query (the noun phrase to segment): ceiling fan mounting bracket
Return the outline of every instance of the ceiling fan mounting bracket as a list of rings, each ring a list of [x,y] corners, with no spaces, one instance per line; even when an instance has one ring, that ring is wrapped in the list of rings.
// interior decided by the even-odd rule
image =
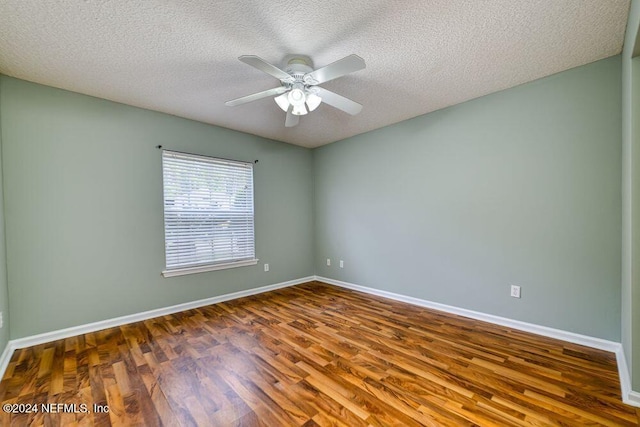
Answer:
[[[313,82],[304,81],[304,76],[313,71],[313,63],[310,57],[302,55],[295,54],[293,55],[288,55],[285,57],[283,62],[284,66],[283,68],[285,72],[289,74],[294,78],[296,82],[303,82],[306,84],[313,84]]]
[[[313,69],[313,62],[309,56],[297,54],[292,54],[285,56],[283,61],[285,69],[286,68],[291,65],[297,64],[306,66]]]

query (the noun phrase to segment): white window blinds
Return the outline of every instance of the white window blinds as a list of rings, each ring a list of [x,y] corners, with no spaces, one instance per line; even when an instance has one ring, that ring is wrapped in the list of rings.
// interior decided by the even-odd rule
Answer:
[[[204,266],[233,267],[241,265],[255,264],[255,260],[253,182],[253,164],[163,150],[162,158],[163,172],[166,273],[175,270],[187,270],[206,271],[216,268],[204,269],[197,268]]]

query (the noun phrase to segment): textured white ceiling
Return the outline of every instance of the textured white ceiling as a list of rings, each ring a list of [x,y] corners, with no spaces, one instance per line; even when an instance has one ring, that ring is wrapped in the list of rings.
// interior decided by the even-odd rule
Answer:
[[[319,0],[313,1],[255,0],[128,1],[124,0],[0,0],[0,73],[11,76],[308,147],[316,147],[620,53],[621,52],[630,0]],[[366,61],[366,69],[322,85],[364,105],[359,116],[350,116],[324,104],[301,120],[296,128],[284,128],[285,115],[270,97],[237,107],[225,107],[225,101],[280,85],[277,80],[237,60],[238,55],[253,54],[279,66],[284,56],[294,53],[311,56],[317,69],[354,52]]]

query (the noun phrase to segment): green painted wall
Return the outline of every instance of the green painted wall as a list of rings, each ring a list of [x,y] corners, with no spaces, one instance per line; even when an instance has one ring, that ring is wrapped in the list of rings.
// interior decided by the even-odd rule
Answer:
[[[11,337],[16,338],[308,276],[313,274],[312,244],[312,155],[310,150],[229,130],[2,76],[0,80],[2,117],[2,165],[4,175],[8,281],[11,312]],[[255,168],[255,222],[258,265],[164,279],[160,274],[164,267],[161,151],[155,148],[159,144],[169,149],[247,161],[260,159]],[[263,272],[263,262],[270,263],[271,272]]]
[[[621,189],[621,58],[617,56],[348,139],[314,150],[316,224],[316,271],[318,275],[438,302],[615,341],[620,341]],[[522,285],[522,299],[509,297],[509,284]],[[338,268],[338,259],[345,260],[345,268]],[[326,267],[326,257],[333,260],[331,267]]]
[[[2,106],[0,102],[0,310],[2,314],[4,324],[0,331],[0,355],[4,351],[9,340],[9,302],[7,276],[6,256],[5,235],[4,210],[3,184],[1,163],[2,141],[2,128],[1,124],[2,110]],[[0,99],[2,95],[2,89],[0,86]]]
[[[622,126],[623,148],[623,179],[622,183],[623,193],[622,276],[622,342],[631,375],[633,390],[640,391],[640,124],[640,58],[631,58],[640,24],[640,0],[632,0],[622,56]]]
[[[632,288],[632,328],[631,328],[633,348],[633,355],[631,363],[632,369],[632,388],[637,391],[640,390],[640,126],[640,57],[637,57],[632,60],[632,99],[633,105],[631,118],[633,122],[632,145],[633,143],[632,156],[633,167],[632,171],[633,189],[633,208],[632,259],[633,265]]]

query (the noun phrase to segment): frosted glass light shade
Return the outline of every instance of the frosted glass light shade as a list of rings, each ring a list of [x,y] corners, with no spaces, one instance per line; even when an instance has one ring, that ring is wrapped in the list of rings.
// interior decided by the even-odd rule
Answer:
[[[282,110],[286,112],[288,111],[290,104],[288,100],[288,93],[285,93],[281,95],[274,98],[275,101]]]
[[[298,105],[293,105],[292,115],[306,115],[307,113],[307,111],[304,105],[304,101],[302,104]]]
[[[288,94],[288,100],[291,104],[295,106],[297,105],[301,105],[305,103],[305,94],[303,90],[299,88],[293,88]]]
[[[321,97],[320,97],[313,93],[307,93],[306,102],[307,105],[309,109],[309,111],[314,111],[320,104],[322,100]]]

